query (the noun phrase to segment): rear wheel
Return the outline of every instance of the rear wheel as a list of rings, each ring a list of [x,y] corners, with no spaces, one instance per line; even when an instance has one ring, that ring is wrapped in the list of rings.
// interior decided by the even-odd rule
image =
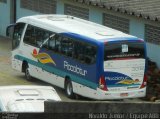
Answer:
[[[30,74],[28,63],[25,68],[25,74],[26,80],[31,81],[32,81],[32,76]]]
[[[66,80],[65,83],[65,92],[67,96],[68,97],[72,99],[75,98],[75,93],[74,95],[72,83],[70,80]]]

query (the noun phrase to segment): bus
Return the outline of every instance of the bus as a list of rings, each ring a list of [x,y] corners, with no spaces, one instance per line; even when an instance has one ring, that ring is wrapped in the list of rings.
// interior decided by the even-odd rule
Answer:
[[[17,20],[16,24],[8,26],[6,31],[7,35],[12,37],[12,67],[17,70],[25,73],[26,79],[30,80],[34,77],[57,86],[65,89],[66,95],[70,98],[74,98],[75,94],[94,99],[99,100],[119,99],[144,97],[146,93],[146,83],[147,79],[146,75],[146,46],[145,41],[139,38],[132,36],[111,28],[98,24],[72,16],[66,15],[56,15],[36,15],[23,17]]]

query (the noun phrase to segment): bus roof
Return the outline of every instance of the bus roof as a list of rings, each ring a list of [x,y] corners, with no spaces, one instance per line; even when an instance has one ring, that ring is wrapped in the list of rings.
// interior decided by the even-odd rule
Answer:
[[[138,38],[134,36],[126,34],[122,32],[105,26],[95,23],[85,20],[71,16],[67,15],[35,15],[33,16],[29,16],[20,18],[17,22],[22,22],[37,26],[38,27],[46,29],[57,32],[58,33],[64,33],[77,35],[77,37],[84,37],[92,39],[96,41],[97,42],[104,42],[122,40],[138,40]]]

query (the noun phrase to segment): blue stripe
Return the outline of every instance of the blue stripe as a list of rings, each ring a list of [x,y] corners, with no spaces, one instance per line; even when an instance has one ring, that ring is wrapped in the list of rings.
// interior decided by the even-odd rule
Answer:
[[[94,83],[82,78],[76,76],[61,70],[55,68],[50,66],[45,65],[39,62],[37,62],[33,60],[27,58],[19,55],[15,55],[15,56],[14,58],[22,61],[26,61],[30,64],[38,67],[43,69],[44,70],[48,72],[53,73],[56,75],[63,77],[68,76],[70,76],[71,80],[77,83],[84,85],[93,89],[96,89],[98,86],[98,84]]]

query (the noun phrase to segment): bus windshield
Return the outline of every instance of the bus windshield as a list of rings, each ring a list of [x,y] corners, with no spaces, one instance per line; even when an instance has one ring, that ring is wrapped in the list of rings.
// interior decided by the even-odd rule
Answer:
[[[119,42],[117,43],[108,43],[105,45],[104,54],[104,61],[112,60],[123,59],[130,59],[145,58],[144,46],[144,42]]]

